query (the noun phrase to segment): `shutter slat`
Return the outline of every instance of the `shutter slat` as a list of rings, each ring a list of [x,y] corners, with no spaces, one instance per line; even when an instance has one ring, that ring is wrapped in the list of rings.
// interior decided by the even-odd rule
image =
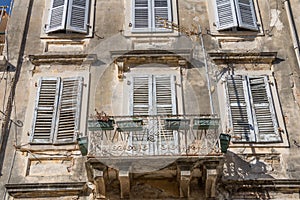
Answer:
[[[247,90],[244,85],[244,78],[241,76],[234,76],[232,75],[228,77],[227,82],[227,92],[229,103],[229,108],[231,119],[231,123],[234,133],[234,134],[238,137],[234,139],[237,141],[244,142],[250,142],[255,140],[255,137],[253,132],[251,129],[251,124],[252,124],[250,116],[249,109],[247,109],[248,104],[247,99],[245,95],[245,91],[243,90]]]
[[[35,107],[33,124],[31,137],[30,140],[33,143],[51,143],[54,134],[56,114],[58,101],[60,82],[60,78],[41,78],[39,81]]]
[[[237,27],[236,11],[235,10],[234,0],[216,0],[215,3],[216,3],[215,10],[216,22],[217,30],[223,30],[235,27]]]
[[[239,27],[248,29],[253,30],[258,30],[257,22],[253,0],[234,0],[236,1],[235,6],[236,4],[237,15]]]
[[[51,3],[50,11],[49,12],[48,25],[46,29],[46,33],[55,32],[53,31],[63,30],[65,29],[67,12],[68,0],[52,0]]]
[[[272,142],[281,141],[281,139],[277,129],[277,120],[275,115],[273,106],[272,101],[272,97],[269,88],[267,80],[267,77],[250,77],[249,82],[251,93],[253,105],[253,109],[255,114],[255,121],[258,137],[258,141],[261,142]]]
[[[57,117],[58,119],[56,126],[55,143],[71,143],[75,141],[77,135],[75,134],[78,132],[79,128],[80,117],[81,99],[82,93],[83,77],[76,77],[72,78],[66,78],[62,79],[59,103],[59,108]]]
[[[88,20],[89,8],[90,4],[90,0],[69,0],[69,7],[67,23],[66,30],[82,33],[87,33],[88,29],[87,28]]]

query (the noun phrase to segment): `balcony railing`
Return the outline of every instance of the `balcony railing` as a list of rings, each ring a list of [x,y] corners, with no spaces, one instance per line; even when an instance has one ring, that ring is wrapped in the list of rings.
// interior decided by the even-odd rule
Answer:
[[[218,142],[219,132],[219,118],[208,116],[185,115],[185,116],[123,116],[108,117],[104,119],[90,119],[88,122],[89,136],[89,144],[88,155],[98,157],[123,156],[160,156],[164,155],[171,156],[192,156],[207,155],[212,153],[219,152]]]

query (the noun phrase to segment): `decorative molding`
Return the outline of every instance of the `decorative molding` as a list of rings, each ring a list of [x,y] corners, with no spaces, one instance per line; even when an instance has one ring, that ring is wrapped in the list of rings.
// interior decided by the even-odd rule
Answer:
[[[97,55],[95,54],[45,54],[43,55],[29,55],[29,61],[34,65],[39,66],[37,65],[55,64],[68,65],[72,65],[91,64],[97,60]]]
[[[5,186],[9,194],[10,195],[16,198],[23,198],[42,197],[55,197],[63,195],[65,196],[80,195],[84,192],[85,188],[86,182],[65,182],[63,183],[30,183],[10,184],[6,184]]]
[[[191,60],[192,56],[192,51],[189,49],[184,49],[180,50],[134,50],[130,51],[126,50],[115,51],[111,51],[111,56],[114,60],[115,63],[122,62],[124,63],[124,67],[125,71],[131,67],[142,64],[155,63],[166,64],[170,66],[178,67],[179,66],[184,67],[188,67],[189,65],[189,61]]]
[[[259,63],[267,64],[271,64],[275,61],[277,56],[277,52],[209,52],[208,54],[213,62],[216,64],[228,64],[232,63],[247,64],[256,64],[254,63],[261,64]]]

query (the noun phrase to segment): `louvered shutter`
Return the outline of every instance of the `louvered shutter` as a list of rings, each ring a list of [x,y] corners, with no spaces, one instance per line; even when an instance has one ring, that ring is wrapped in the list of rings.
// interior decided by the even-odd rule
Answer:
[[[161,115],[175,115],[176,113],[176,102],[175,81],[175,76],[166,75],[163,75],[159,76],[154,76],[153,81],[153,86],[154,106],[154,110],[156,114]]]
[[[258,30],[257,22],[255,12],[253,1],[254,0],[235,0],[236,2],[235,4],[239,27],[248,29],[253,30]]]
[[[132,95],[131,99],[132,101],[131,106],[131,113],[134,115],[147,115],[151,114],[150,111],[152,107],[152,80],[151,76],[146,75],[144,76],[139,76],[133,77],[132,91],[131,94]]]
[[[88,19],[90,0],[69,0],[68,16],[66,30],[82,33],[87,33],[87,29]]]
[[[75,77],[73,78],[66,78],[62,79],[60,92],[59,105],[58,109],[56,126],[55,139],[55,143],[70,143],[75,141],[79,130],[81,99],[82,93],[83,77]]]
[[[151,17],[150,19],[151,14],[150,9],[150,0],[134,0],[134,29],[147,29],[150,27],[151,21]]]
[[[163,28],[163,24],[159,22],[159,18],[165,19],[169,21],[172,21],[171,12],[171,4],[170,0],[154,0],[154,6],[153,13],[154,11],[153,18],[153,22],[152,20],[153,25],[152,26],[156,28]]]
[[[277,121],[272,100],[270,89],[268,83],[267,77],[248,77],[251,94],[253,108],[254,118],[254,122],[257,135],[257,142],[278,142],[282,140],[278,132],[277,127],[278,129]]]
[[[230,28],[236,27],[238,26],[237,22],[236,13],[235,9],[234,0],[216,0],[215,3],[215,10],[216,22],[217,30],[224,30]]]
[[[56,115],[60,85],[60,78],[41,78],[38,83],[38,88],[36,100],[35,104],[34,117],[31,136],[30,138],[30,142],[35,143],[52,143],[53,135],[54,135]]]
[[[54,31],[63,30],[65,29],[67,12],[68,0],[52,0],[51,2],[51,6],[50,10],[49,15],[48,25],[46,29],[46,33],[49,33]]]
[[[247,83],[244,78],[245,77],[232,75],[227,78],[227,94],[229,106],[230,124],[231,128],[233,128],[234,135],[237,136],[232,140],[242,142],[255,142],[255,137],[253,125],[253,120],[252,118],[248,94]]]

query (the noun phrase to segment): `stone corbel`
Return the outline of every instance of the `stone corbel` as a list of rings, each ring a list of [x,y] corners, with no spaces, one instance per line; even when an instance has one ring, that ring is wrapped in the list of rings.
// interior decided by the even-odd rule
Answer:
[[[129,198],[130,194],[130,181],[129,172],[128,170],[124,170],[120,169],[118,176],[118,177],[120,184],[120,198],[122,199],[126,198],[125,199]]]
[[[122,61],[116,61],[115,64],[117,66],[118,72],[118,79],[122,80],[124,77],[124,62]]]
[[[205,192],[206,198],[214,198],[216,195],[216,187],[217,173],[217,169],[207,169],[206,172],[206,177],[205,188]]]
[[[178,173],[179,177],[178,177],[180,197],[183,198],[189,198],[190,194],[190,189],[191,173],[190,169],[186,167],[180,167],[179,165],[178,170],[179,171]]]
[[[99,199],[105,199],[106,195],[105,181],[104,177],[104,173],[106,169],[107,168],[103,168],[99,169],[93,169],[94,175],[94,180],[96,187],[96,198]]]
[[[184,59],[179,59],[178,62],[178,66],[180,66],[182,68],[187,68],[187,61]]]

